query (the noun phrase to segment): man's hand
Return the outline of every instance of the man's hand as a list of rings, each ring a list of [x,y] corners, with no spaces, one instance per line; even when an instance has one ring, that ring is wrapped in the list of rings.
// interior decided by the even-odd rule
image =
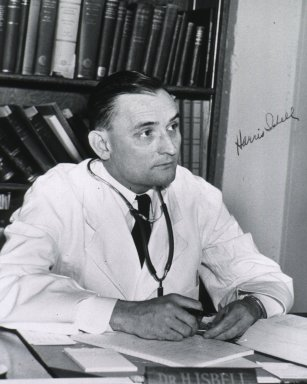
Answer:
[[[216,316],[212,322],[211,326],[209,330],[204,333],[204,338],[214,338],[220,340],[228,340],[233,339],[240,336],[256,321],[261,317],[261,313],[259,311],[259,307],[253,303],[242,300],[238,300],[231,303],[227,305],[223,308],[219,310]]]
[[[170,294],[165,296],[156,298],[150,300],[135,302],[118,300],[115,306],[111,317],[110,324],[113,330],[122,331],[128,333],[134,334],[140,337],[148,339],[169,340],[181,340],[186,337],[194,335],[198,328],[198,319],[189,313],[185,308],[189,308],[198,310],[202,310],[202,305],[199,301],[176,294]]]

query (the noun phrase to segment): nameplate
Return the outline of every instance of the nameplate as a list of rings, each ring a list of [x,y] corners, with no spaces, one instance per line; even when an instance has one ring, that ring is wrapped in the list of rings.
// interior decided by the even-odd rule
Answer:
[[[164,367],[146,367],[145,374],[145,383],[150,384],[257,384],[256,370],[253,368],[220,368],[206,367],[202,368]]]

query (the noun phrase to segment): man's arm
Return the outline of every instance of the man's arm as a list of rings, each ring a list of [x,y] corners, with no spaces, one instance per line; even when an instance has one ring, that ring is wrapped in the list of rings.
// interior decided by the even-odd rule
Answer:
[[[200,302],[196,300],[176,294],[170,294],[165,296],[144,301],[124,301],[118,300],[116,304],[110,321],[110,325],[113,330],[131,333],[143,338],[163,340],[179,340],[194,335],[198,329],[199,324],[197,318],[188,312],[188,309],[202,310],[202,306]]]
[[[224,340],[236,337],[244,333],[247,328],[260,318],[266,315],[270,316],[287,312],[291,308],[293,301],[293,292],[292,279],[283,273],[277,263],[261,254],[256,247],[250,234],[244,234],[237,222],[229,213],[224,204],[220,193],[213,190],[211,200],[215,206],[217,214],[208,237],[204,240],[202,265],[200,275],[215,305],[219,310],[210,330],[206,333],[206,337],[218,338]],[[249,296],[254,296],[255,299],[249,300]]]

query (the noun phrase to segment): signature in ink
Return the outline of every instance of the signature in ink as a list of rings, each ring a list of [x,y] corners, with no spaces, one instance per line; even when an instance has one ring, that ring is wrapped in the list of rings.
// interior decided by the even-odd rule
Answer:
[[[294,107],[291,107],[290,112],[285,112],[283,116],[276,115],[275,117],[272,113],[266,113],[265,118],[266,126],[262,129],[258,128],[257,133],[250,135],[243,135],[240,129],[235,142],[237,154],[239,156],[241,150],[248,145],[253,143],[264,138],[265,134],[272,131],[276,127],[290,119],[294,119],[299,121],[299,118],[295,116]]]

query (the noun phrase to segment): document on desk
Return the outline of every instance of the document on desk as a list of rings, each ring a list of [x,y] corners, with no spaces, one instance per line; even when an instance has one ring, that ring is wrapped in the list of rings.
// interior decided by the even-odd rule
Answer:
[[[220,362],[230,360],[235,358],[253,354],[253,350],[231,343],[217,340],[205,339],[201,336],[196,335],[185,339],[181,341],[163,341],[142,339],[136,336],[119,332],[105,333],[101,335],[83,334],[70,336],[76,341],[104,348],[110,348],[122,353],[173,367],[181,367],[185,366],[194,367],[205,367]]]
[[[249,328],[237,342],[239,345],[244,346],[269,355],[307,366],[307,318],[294,315],[284,315],[259,320]]]
[[[77,343],[69,337],[69,336],[61,334],[49,333],[40,331],[18,330],[18,331],[21,335],[29,344],[34,345],[69,345]]]

